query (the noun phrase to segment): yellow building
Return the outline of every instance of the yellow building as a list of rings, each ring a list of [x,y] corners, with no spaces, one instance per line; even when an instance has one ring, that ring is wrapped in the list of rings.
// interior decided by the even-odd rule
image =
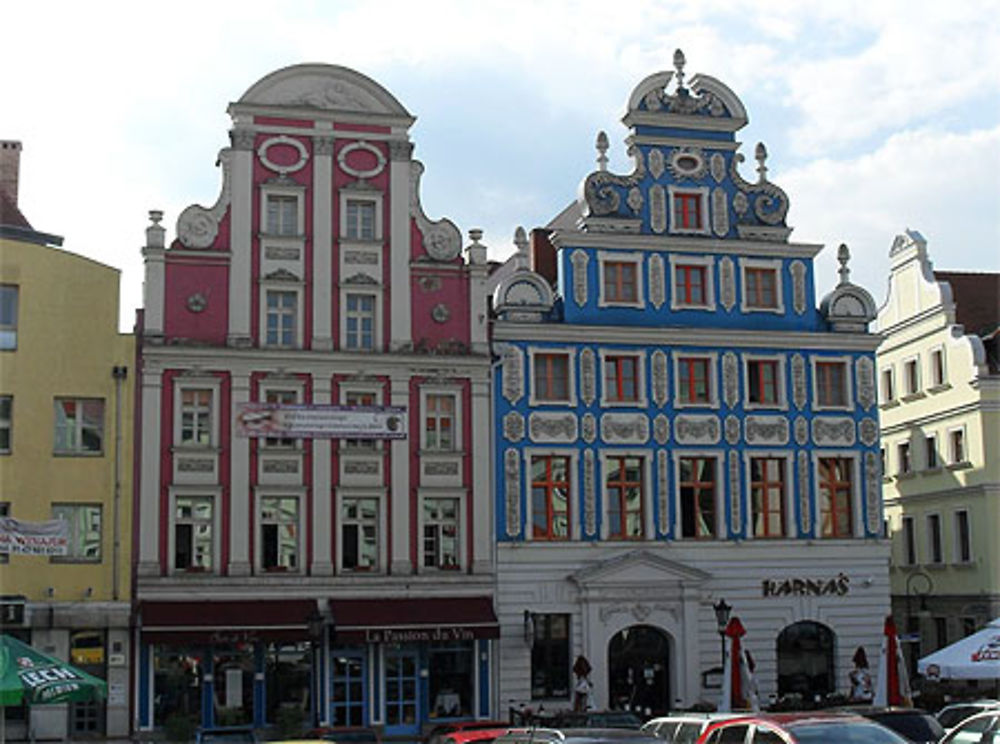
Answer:
[[[894,611],[899,627],[909,635],[909,658],[914,660],[969,634],[1000,614],[1000,361],[997,348],[1000,328],[1000,274],[934,271],[922,235],[909,230],[893,242],[888,297],[877,317],[877,329],[885,337],[877,353],[885,512],[892,539],[891,587]]]
[[[43,651],[75,663],[109,682],[107,703],[40,707],[29,712],[10,707],[5,710],[9,740],[28,735],[62,739],[83,734],[128,735],[130,722],[127,696],[130,610],[133,336],[118,333],[120,271],[61,249],[62,238],[34,230],[16,207],[20,142],[0,141],[0,502],[0,514],[31,525],[61,518],[69,523],[66,555],[0,554],[0,593],[2,597],[2,631],[22,638]]]

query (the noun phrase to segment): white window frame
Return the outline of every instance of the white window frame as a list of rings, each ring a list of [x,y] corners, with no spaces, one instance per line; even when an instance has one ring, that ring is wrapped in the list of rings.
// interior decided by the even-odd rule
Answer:
[[[629,544],[654,539],[653,496],[654,483],[652,479],[652,469],[653,451],[649,449],[634,448],[612,449],[604,448],[599,451],[599,484],[601,503],[601,540],[608,541],[617,544]],[[642,458],[643,493],[642,498],[643,521],[641,538],[625,539],[611,536],[609,532],[610,516],[610,500],[606,489],[609,470],[609,459],[622,457]]]
[[[927,379],[930,381],[929,392],[935,392],[949,388],[948,377],[947,355],[943,343],[932,348],[928,352],[928,372]],[[935,357],[940,358],[941,366],[941,380],[935,379]]]
[[[462,426],[463,404],[463,390],[459,387],[437,386],[420,386],[420,409],[421,413],[420,430],[420,447],[422,452],[437,454],[456,454],[464,451],[464,434]],[[438,447],[433,449],[428,446],[426,423],[429,411],[428,406],[428,396],[451,396],[454,401],[452,428],[452,447],[447,449]]]
[[[597,254],[598,266],[598,282],[599,288],[598,307],[628,307],[641,309],[645,307],[645,291],[643,281],[644,253],[638,251],[634,252],[612,251],[598,250]],[[608,263],[634,264],[636,279],[636,298],[634,302],[608,299],[605,283],[605,266]]]
[[[718,409],[720,405],[719,395],[718,364],[718,352],[699,349],[675,349],[671,355],[673,378],[673,404],[675,408],[692,409]],[[681,380],[679,372],[679,363],[686,358],[703,358],[709,360],[709,401],[705,403],[684,401],[680,394],[680,386]]]
[[[937,432],[931,432],[924,435],[924,445],[923,449],[924,469],[926,471],[935,472],[940,470],[942,466],[942,460],[939,445]],[[929,451],[928,444],[929,441],[933,441],[933,450],[935,454],[935,462],[931,463],[927,455]]]
[[[965,425],[949,427],[947,431],[948,465],[958,467],[966,465],[971,462],[969,455],[969,442]],[[955,456],[954,434],[960,432],[962,441],[963,457],[960,459]]]
[[[952,519],[953,529],[953,562],[958,565],[970,565],[975,563],[972,534],[973,529],[970,511],[967,507],[963,507],[954,510]],[[960,524],[960,515],[965,514],[965,521],[967,530],[968,546],[968,559],[963,560],[962,555],[962,544]]]
[[[368,244],[383,241],[383,196],[381,191],[373,188],[365,188],[354,185],[354,187],[342,188],[339,193],[339,220],[340,226],[339,237],[342,242]],[[347,217],[349,201],[359,201],[370,202],[374,204],[374,238],[349,237],[349,226]]]
[[[715,258],[710,256],[680,255],[672,253],[669,257],[670,267],[670,307],[672,311],[687,310],[696,310],[715,311],[716,307],[714,276]],[[676,289],[676,279],[678,269],[684,266],[690,266],[704,269],[705,277],[705,284],[704,288],[705,302],[700,304],[682,302],[677,296]]]
[[[743,405],[745,410],[788,410],[786,377],[786,357],[782,354],[765,354],[741,353],[743,373]],[[777,375],[776,384],[777,402],[773,404],[750,402],[750,363],[760,361],[777,362]]]
[[[171,487],[169,494],[168,566],[168,574],[177,576],[196,575],[218,575],[220,571],[221,545],[220,547],[221,523],[220,507],[222,500],[221,487]],[[210,570],[204,571],[192,571],[188,569],[179,569],[175,567],[176,559],[177,498],[210,498],[212,502],[212,565]]]
[[[783,290],[782,259],[764,259],[740,257],[738,260],[739,264],[740,286],[740,308],[742,313],[770,313],[780,315],[785,313]],[[748,269],[772,270],[775,278],[775,293],[776,305],[772,307],[764,307],[750,306],[748,302],[747,283],[746,275]]]
[[[377,406],[382,405],[381,401],[383,394],[383,388],[375,383],[363,383],[344,381],[338,387],[339,404],[345,406],[358,404],[349,402],[349,397],[357,395],[373,395],[373,405]],[[383,447],[383,440],[379,439],[368,440],[348,438],[340,438],[338,448],[341,452],[359,455],[375,453],[381,451]]]
[[[279,349],[297,349],[302,347],[304,316],[303,300],[304,294],[304,286],[299,282],[266,280],[261,282],[260,288],[259,317],[259,343],[262,348]],[[274,292],[295,294],[294,329],[292,343],[288,345],[268,342],[268,322],[269,310],[267,302],[268,295]]]
[[[708,187],[682,187],[668,184],[667,190],[668,230],[669,234],[686,235],[711,235],[708,206],[710,193]],[[687,228],[676,225],[675,220],[675,197],[682,195],[700,195],[699,206],[701,228]]]
[[[905,400],[911,400],[922,396],[922,373],[920,355],[914,355],[902,359],[902,381],[905,388],[901,397]],[[913,374],[912,380],[914,387],[910,389],[911,380],[910,375],[911,370]]]
[[[256,529],[255,572],[262,575],[270,575],[275,573],[290,574],[300,574],[304,572],[305,554],[305,547],[303,539],[304,531],[304,519],[305,489],[296,489],[284,490],[268,487],[257,489],[255,493],[255,521]],[[297,500],[295,525],[296,535],[296,550],[297,564],[295,568],[282,570],[265,568],[263,561],[264,545],[264,530],[263,501],[268,498],[288,498]]]
[[[180,376],[174,379],[173,392],[174,420],[173,425],[173,448],[180,450],[204,451],[218,449],[219,435],[220,381],[214,377],[196,377]],[[208,446],[196,444],[183,444],[181,440],[182,428],[182,391],[187,390],[206,390],[210,390],[212,397],[209,428],[209,442]]]
[[[944,566],[945,558],[944,527],[941,512],[934,511],[926,514],[925,518],[927,547],[928,565],[935,566]],[[933,524],[937,525],[938,552],[935,556],[934,543],[934,531]]]
[[[744,518],[746,522],[742,531],[747,539],[757,539],[765,541],[795,537],[794,501],[792,484],[793,473],[792,460],[787,450],[755,450],[748,450],[743,452],[744,480],[744,491],[747,496],[745,514]],[[777,459],[782,461],[784,491],[782,497],[783,510],[784,534],[782,538],[759,537],[755,534],[752,495],[752,477],[751,460],[760,458]],[[730,498],[740,498],[741,494],[732,494]]]
[[[106,424],[107,408],[105,399],[98,397],[74,396],[54,396],[53,401],[53,418],[52,425],[53,447],[52,451],[55,456],[64,457],[102,457],[107,450],[107,428]],[[101,448],[97,450],[90,450],[83,448],[83,419],[80,414],[83,404],[98,402],[101,407],[101,417],[100,428]],[[76,446],[72,448],[58,448],[56,409],[61,402],[72,402],[76,404],[77,412],[74,424]]]
[[[467,519],[466,508],[467,499],[465,492],[453,490],[427,489],[418,489],[418,573],[443,574],[447,575],[461,573],[467,564],[466,543],[464,528]],[[436,566],[425,566],[425,560],[424,529],[426,525],[424,505],[426,499],[451,499],[457,502],[456,518],[457,538],[457,563],[455,567],[447,568]]]
[[[846,459],[851,461],[851,498],[852,532],[850,537],[857,538],[864,536],[864,526],[861,499],[861,478],[860,453],[856,450],[828,449],[815,449],[812,453],[812,480],[811,509],[814,516],[813,523],[813,532],[817,540],[829,541],[843,539],[849,539],[844,537],[823,537],[821,532],[820,491],[820,484],[819,463],[821,459],[832,458]]]
[[[14,395],[0,395],[0,409],[2,409],[2,403],[6,400],[8,412],[6,416],[0,418],[0,431],[6,431],[7,435],[7,447],[0,447],[0,455],[10,454],[13,449],[13,433],[14,411]]]
[[[80,509],[97,509],[98,555],[93,557],[84,556],[79,554],[80,547],[77,543],[74,524],[70,522],[69,526],[68,551],[66,555],[52,556],[49,562],[56,563],[77,563],[98,564],[103,561],[104,549],[104,524],[103,505],[98,502],[55,502],[51,504],[52,510],[52,519],[62,519],[56,514],[59,509],[69,509],[76,518]],[[94,531],[93,525],[89,525],[88,531]]]
[[[546,544],[553,542],[560,544],[581,539],[581,521],[579,512],[579,450],[574,448],[540,447],[526,447],[521,450],[524,464],[526,501],[525,508],[525,532],[524,539],[529,542],[533,540],[533,500],[531,491],[532,479],[532,459],[536,457],[569,457],[569,491],[568,496],[569,518],[569,533],[565,540],[539,540],[538,542]]]
[[[529,406],[544,406],[575,407],[577,403],[576,376],[578,363],[577,358],[577,348],[570,346],[550,346],[543,347],[529,346],[527,350],[528,356],[528,366]],[[557,400],[539,399],[536,395],[534,370],[536,356],[562,354],[567,355],[567,400],[561,401]]]
[[[897,403],[897,389],[894,366],[890,364],[884,367],[879,370],[878,385],[878,391],[881,406],[889,406]],[[890,389],[886,391],[887,380]]]
[[[347,575],[381,575],[387,573],[388,558],[386,508],[387,499],[385,490],[380,488],[349,487],[337,489],[335,506],[336,510],[336,530],[335,534],[336,550],[336,566],[338,574]],[[378,512],[376,519],[377,564],[372,570],[360,570],[353,568],[345,568],[343,561],[344,542],[343,537],[343,528],[345,524],[343,517],[343,504],[346,499],[375,499],[378,504]]]
[[[265,238],[302,238],[305,233],[305,187],[298,185],[281,185],[269,183],[260,186],[260,234]],[[270,232],[268,222],[268,201],[271,196],[281,198],[296,198],[296,211],[297,229],[294,233]]]
[[[901,519],[900,530],[901,552],[901,565],[906,566],[913,566],[917,565],[919,557],[918,553],[916,529],[916,522],[913,516],[909,515],[904,515]]]
[[[258,399],[260,403],[267,403],[269,394],[286,394],[290,393],[293,397],[293,402],[279,403],[279,405],[300,405],[303,401],[304,387],[300,380],[290,379],[286,382],[266,378],[260,382],[258,389]],[[268,452],[289,452],[301,449],[301,440],[293,437],[259,437],[257,440],[259,448]],[[274,439],[276,442],[269,442],[268,439]],[[281,440],[291,440],[288,443]]]
[[[812,406],[815,411],[854,411],[854,405],[853,375],[851,373],[851,356],[818,356],[814,355],[810,357],[812,384]],[[845,405],[824,405],[820,403],[818,368],[819,364],[835,364],[843,364],[845,401]]]
[[[728,538],[725,527],[726,485],[724,479],[724,464],[725,454],[723,450],[711,449],[685,449],[673,451],[672,456],[673,476],[672,481],[674,509],[674,522],[671,526],[670,539],[694,543],[711,541],[696,538],[683,536],[681,488],[680,483],[680,460],[687,458],[715,458],[715,534],[712,541],[722,541]]]
[[[647,408],[646,379],[646,358],[644,350],[635,351],[623,349],[601,348],[599,352],[599,359],[600,369],[598,373],[600,380],[600,388],[601,392],[600,403],[602,407],[617,408]],[[608,357],[630,357],[635,359],[637,370],[636,380],[637,396],[634,401],[617,401],[609,398],[606,384],[605,369],[605,363]]]
[[[369,353],[381,351],[383,343],[383,290],[381,286],[376,284],[342,284],[340,294],[340,347],[342,351],[357,353]],[[372,348],[354,347],[348,347],[348,295],[367,295],[373,298],[372,322],[373,326],[373,339]]]

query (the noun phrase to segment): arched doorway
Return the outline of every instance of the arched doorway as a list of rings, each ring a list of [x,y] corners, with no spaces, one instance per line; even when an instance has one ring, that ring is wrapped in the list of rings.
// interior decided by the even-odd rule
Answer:
[[[635,625],[618,632],[610,641],[608,647],[608,676],[609,706],[614,709],[628,709],[653,716],[665,713],[670,709],[669,636],[663,631],[650,625]]]
[[[834,662],[835,644],[834,632],[828,627],[815,621],[801,621],[785,627],[777,637],[777,656],[778,696],[796,693],[809,700],[832,693],[836,690]]]

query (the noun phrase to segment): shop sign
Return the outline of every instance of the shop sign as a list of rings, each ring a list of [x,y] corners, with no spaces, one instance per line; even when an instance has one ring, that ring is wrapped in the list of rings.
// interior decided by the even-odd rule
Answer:
[[[410,628],[389,628],[367,629],[365,633],[365,640],[369,643],[398,643],[421,642],[466,641],[475,639],[474,633],[470,628],[456,627],[433,627],[420,629]]]
[[[0,517],[0,554],[38,555],[43,556],[68,555],[69,529],[68,522],[61,519],[38,522],[31,522],[19,520],[12,517]]]
[[[406,407],[382,406],[285,405],[261,403],[244,403],[237,406],[236,427],[238,435],[244,437],[273,437],[300,438],[405,439],[407,435]]]
[[[801,596],[845,596],[849,590],[849,577],[842,573],[836,577],[828,579],[789,578],[781,579],[766,579],[762,581],[762,593],[764,597]]]

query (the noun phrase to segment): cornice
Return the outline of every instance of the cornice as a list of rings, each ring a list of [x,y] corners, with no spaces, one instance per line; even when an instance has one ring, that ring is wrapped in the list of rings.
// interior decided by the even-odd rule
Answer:
[[[813,258],[824,248],[823,244],[772,242],[732,239],[692,238],[673,236],[614,234],[594,232],[555,230],[549,239],[558,248],[582,247],[587,248],[610,248],[661,252],[666,251],[682,253],[770,256],[792,258]]]
[[[378,126],[400,127],[404,130],[408,129],[416,122],[416,117],[374,112],[343,111],[338,109],[324,109],[306,106],[252,104],[232,102],[227,109],[231,116],[265,116],[289,119],[300,119],[308,121],[335,121],[339,123],[364,124],[374,124]],[[274,131],[286,132],[290,130],[307,134],[319,133],[331,134],[331,130],[312,127],[283,127],[272,125],[253,125],[248,122],[244,126],[259,131],[265,131],[265,126]],[[353,133],[333,130],[332,135],[339,138],[343,135],[350,137],[355,135],[370,138],[370,133]]]
[[[879,417],[883,420],[881,424],[881,433],[883,437],[919,427],[928,424],[937,423],[955,418],[974,415],[988,409],[981,405],[981,401],[972,401],[967,403],[942,410],[937,410],[928,414],[914,416],[912,412],[903,420],[897,423],[884,424],[884,414]]]

